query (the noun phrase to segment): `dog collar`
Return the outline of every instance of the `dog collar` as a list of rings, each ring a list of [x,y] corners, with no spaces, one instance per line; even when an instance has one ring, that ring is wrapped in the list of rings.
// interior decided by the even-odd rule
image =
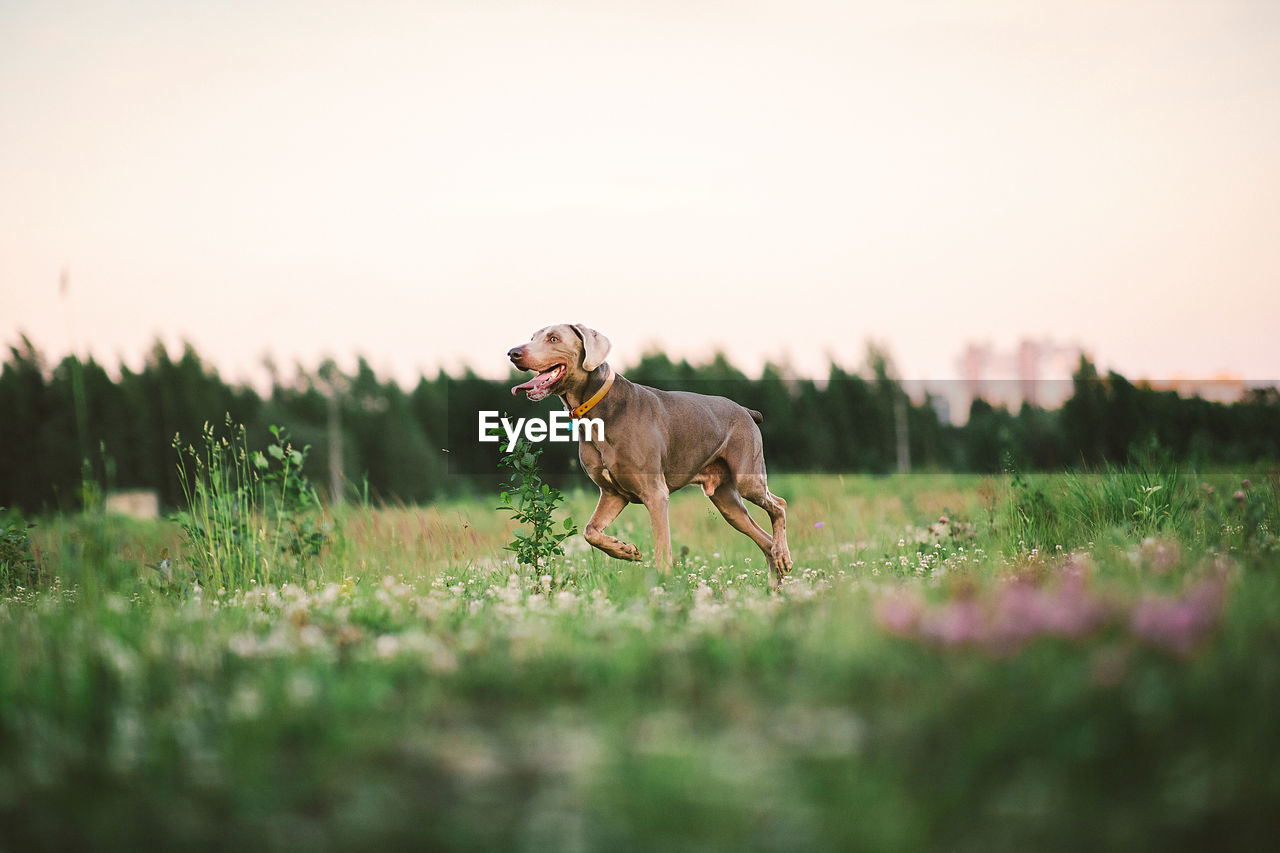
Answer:
[[[572,418],[577,419],[582,417],[599,403],[603,399],[610,389],[615,379],[615,373],[611,366],[606,379],[600,389],[588,399],[575,408],[569,409]]]

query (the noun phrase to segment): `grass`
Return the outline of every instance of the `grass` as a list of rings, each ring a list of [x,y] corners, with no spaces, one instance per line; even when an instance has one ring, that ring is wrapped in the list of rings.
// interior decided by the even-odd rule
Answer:
[[[768,593],[763,556],[691,489],[674,496],[671,508],[675,550],[688,555],[672,574],[608,559],[571,538],[566,559],[547,574],[521,569],[502,547],[514,530],[488,499],[415,509],[351,506],[311,520],[334,534],[296,581],[247,575],[241,588],[194,587],[179,526],[91,515],[38,520],[32,548],[50,582],[41,590],[10,589],[0,614],[0,849],[424,848],[558,850],[1256,848],[1271,838],[1280,797],[1280,567],[1276,478],[1259,473],[1204,476],[1138,467],[1077,476],[774,477],[770,486],[788,500],[795,573],[781,594]],[[613,530],[650,553],[647,514],[631,507]],[[589,515],[595,495],[576,491],[565,505],[579,523]],[[168,549],[172,582],[155,567]]]

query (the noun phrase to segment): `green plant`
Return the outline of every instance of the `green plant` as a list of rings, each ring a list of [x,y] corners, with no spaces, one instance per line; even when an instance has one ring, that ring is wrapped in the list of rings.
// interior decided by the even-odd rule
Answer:
[[[288,553],[301,557],[317,556],[329,537],[316,519],[313,511],[320,507],[319,494],[303,472],[310,445],[298,449],[292,446],[287,428],[272,425],[268,428],[276,441],[267,448],[267,456],[259,452],[254,455],[254,464],[262,473],[272,505],[277,529],[282,535],[281,547]],[[278,464],[273,466],[268,456]]]
[[[1077,542],[1096,540],[1105,530],[1117,528],[1129,533],[1146,536],[1180,530],[1189,520],[1192,502],[1188,495],[1183,476],[1171,458],[1153,448],[1132,454],[1128,465],[1122,468],[1108,464],[1097,474],[1069,473],[1063,476],[1068,509],[1066,514],[1073,528],[1068,538]]]
[[[1047,547],[1062,543],[1050,541],[1057,537],[1056,526],[1058,521],[1056,509],[1042,488],[1034,487],[1014,466],[1011,455],[1006,453],[1004,457],[1005,474],[1010,477],[1010,488],[1006,504],[1007,544],[1010,551],[1015,552]]]
[[[179,435],[173,441],[180,454],[179,477],[187,508],[174,516],[185,533],[188,547],[186,555],[196,584],[217,589],[247,588],[251,583],[270,583],[275,576],[280,557],[294,557],[299,569],[306,558],[316,556],[327,541],[327,533],[317,524],[312,511],[319,507],[319,498],[303,472],[309,447],[294,448],[284,427],[270,426],[274,441],[265,452],[249,452],[244,425],[232,426],[229,414],[225,423],[233,437],[221,436],[206,422],[200,448],[190,443],[183,449]]]
[[[18,588],[29,589],[37,587],[41,579],[39,565],[32,552],[29,530],[36,525],[24,521],[19,514],[6,515],[5,507],[0,507],[0,592],[9,593],[15,592]]]
[[[549,565],[553,558],[564,554],[563,541],[578,532],[572,518],[566,518],[562,525],[557,525],[553,517],[555,509],[564,497],[560,491],[542,481],[539,466],[540,450],[534,450],[527,440],[520,439],[509,453],[504,453],[498,463],[511,471],[506,486],[500,493],[502,504],[498,509],[509,512],[516,521],[529,525],[529,531],[516,529],[513,540],[504,548],[515,552],[519,564],[539,567]]]
[[[1168,505],[1158,493],[1163,490],[1163,484],[1156,483],[1149,485],[1140,485],[1136,491],[1136,495],[1126,497],[1125,501],[1130,511],[1130,516],[1138,530],[1159,529],[1170,517]]]
[[[1272,471],[1257,485],[1247,478],[1238,484],[1239,488],[1232,492],[1233,483],[1218,490],[1207,482],[1201,484],[1196,504],[1197,532],[1209,545],[1228,551],[1233,551],[1252,563],[1268,564],[1280,549],[1280,538],[1276,535],[1280,527],[1280,471]]]

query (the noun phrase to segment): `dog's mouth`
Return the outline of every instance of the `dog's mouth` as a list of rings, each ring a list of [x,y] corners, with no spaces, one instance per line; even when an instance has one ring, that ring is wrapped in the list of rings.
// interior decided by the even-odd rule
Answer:
[[[562,379],[566,372],[566,366],[562,363],[553,366],[537,374],[533,379],[513,387],[510,392],[514,395],[526,390],[528,399],[535,402],[542,400],[550,394],[552,387]]]

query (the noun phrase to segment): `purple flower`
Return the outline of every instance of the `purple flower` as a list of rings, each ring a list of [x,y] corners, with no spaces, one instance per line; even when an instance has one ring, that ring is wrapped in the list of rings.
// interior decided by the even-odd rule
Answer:
[[[1191,654],[1217,625],[1224,602],[1224,591],[1220,578],[1211,578],[1202,581],[1180,596],[1148,598],[1137,605],[1131,614],[1130,631],[1145,641],[1182,655]]]
[[[1037,637],[1048,636],[1079,640],[1126,616],[1132,636],[1179,655],[1189,655],[1202,645],[1219,624],[1225,603],[1226,585],[1231,568],[1229,561],[1214,562],[1212,574],[1175,596],[1149,596],[1132,605],[1106,599],[1089,588],[1089,555],[1072,555],[1065,560],[1055,582],[1042,586],[1031,580],[1015,580],[984,593],[968,588],[946,603],[927,605],[920,591],[900,589],[879,596],[874,605],[875,620],[884,631],[945,647],[976,646],[995,656],[1011,655]],[[1098,683],[1114,683],[1124,676],[1125,661],[1099,663]]]
[[[920,619],[922,608],[922,603],[918,596],[903,592],[897,592],[880,598],[875,605],[875,618],[882,628],[892,633],[903,636],[913,633]]]
[[[1029,583],[1021,582],[1006,586],[998,597],[990,625],[990,639],[995,652],[1009,652],[1037,635],[1052,635],[1070,638],[1080,638],[1097,630],[1108,621],[1109,615],[1105,605],[1085,590],[1082,575],[1070,575],[1054,588],[1039,588]]]
[[[938,644],[952,646],[979,642],[985,638],[987,632],[978,603],[973,599],[952,601],[927,611],[921,616],[919,629],[922,637]]]
[[[821,529],[825,526],[823,521],[818,521],[814,523],[814,528],[817,529]]]

